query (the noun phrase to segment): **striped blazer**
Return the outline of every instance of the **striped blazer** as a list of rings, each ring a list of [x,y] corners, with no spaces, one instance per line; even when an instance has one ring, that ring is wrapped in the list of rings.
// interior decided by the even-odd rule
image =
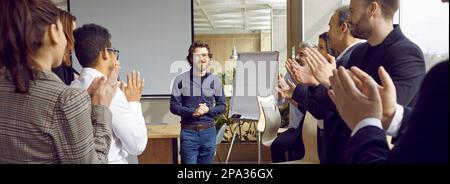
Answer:
[[[33,163],[46,164],[61,163],[65,164],[74,163],[80,164],[95,163],[107,163],[107,155],[109,150],[110,140],[112,135],[111,128],[111,123],[112,115],[107,107],[91,105],[91,100],[86,91],[68,87],[53,73],[49,71],[42,72],[38,75],[38,79],[30,83],[29,94],[23,94],[15,93],[15,87],[8,72],[0,72],[0,163]]]

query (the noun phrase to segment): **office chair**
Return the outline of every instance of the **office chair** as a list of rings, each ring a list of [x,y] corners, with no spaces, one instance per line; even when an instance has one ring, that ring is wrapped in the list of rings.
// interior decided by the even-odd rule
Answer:
[[[309,112],[306,112],[304,121],[302,129],[302,135],[301,140],[296,140],[299,141],[303,141],[304,145],[305,153],[304,157],[300,160],[291,161],[279,163],[280,164],[318,164],[320,163],[318,155],[317,138],[317,124],[318,120],[313,117]]]
[[[320,163],[318,155],[317,138],[317,122],[318,120],[313,117],[309,112],[306,112],[304,121],[302,129],[302,140],[298,140],[303,142],[304,144],[305,154],[302,160],[300,161],[307,163],[313,163],[317,164]]]
[[[265,97],[257,96],[260,113],[260,115],[257,126],[258,136],[258,163],[261,163],[261,143],[265,146],[270,147],[272,143],[275,139],[277,137],[278,131],[281,125],[281,115],[279,111],[278,107],[275,102],[275,97],[272,95]]]
[[[221,160],[219,154],[217,154],[218,146],[220,144],[223,139],[225,131],[227,127],[227,125],[228,124],[224,123],[217,132],[216,135],[216,148],[215,155],[216,155],[219,162],[221,165]]]

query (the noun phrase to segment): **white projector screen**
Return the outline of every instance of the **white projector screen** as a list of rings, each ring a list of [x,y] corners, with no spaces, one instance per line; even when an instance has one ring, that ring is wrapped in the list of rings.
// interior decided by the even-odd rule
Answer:
[[[239,55],[239,60],[242,64],[236,66],[236,75],[234,79],[233,94],[231,98],[229,117],[231,118],[234,115],[241,115],[240,119],[245,120],[258,120],[260,114],[257,96],[266,97],[273,94],[277,98],[276,88],[277,83],[279,54],[276,50],[275,52],[241,53]]]
[[[120,60],[122,68],[120,75],[121,80],[126,80],[126,72],[130,73],[134,69],[139,70],[145,79],[145,83],[144,96],[161,96],[170,95],[171,81],[183,71],[181,69],[170,72],[171,65],[176,62],[180,65],[174,68],[185,68],[190,66],[185,60],[188,48],[192,41],[192,0],[70,0],[70,12],[77,17],[77,27],[89,23],[94,23],[102,26],[108,29],[112,36],[112,41],[113,47],[120,50]],[[80,71],[80,66],[74,55],[74,64],[77,70]]]

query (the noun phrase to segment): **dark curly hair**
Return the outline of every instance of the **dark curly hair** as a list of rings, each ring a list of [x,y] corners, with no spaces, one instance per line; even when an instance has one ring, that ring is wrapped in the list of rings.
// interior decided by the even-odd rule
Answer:
[[[103,50],[111,46],[111,35],[107,29],[101,26],[94,24],[86,24],[79,28],[74,31],[75,45],[74,43],[75,53],[77,58],[80,64],[83,68],[89,67],[93,67],[97,66],[96,59]]]
[[[209,46],[206,42],[199,40],[198,40],[196,41],[189,47],[188,52],[188,56],[186,58],[190,65],[192,66],[193,62],[193,53],[196,48],[206,48],[208,50],[209,56],[211,59],[213,55],[211,54]]]

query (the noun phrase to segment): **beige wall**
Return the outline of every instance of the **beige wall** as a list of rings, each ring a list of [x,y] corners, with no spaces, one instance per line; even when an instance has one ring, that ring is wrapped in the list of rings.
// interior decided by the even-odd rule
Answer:
[[[271,36],[272,36],[270,32],[266,33],[261,33],[260,44],[260,51],[272,51],[272,41]]]
[[[158,99],[143,99],[141,100],[142,108],[145,120],[147,124],[157,124],[162,123],[166,124],[179,123],[180,121],[180,117],[172,114],[170,111],[170,98],[160,98]]]
[[[195,40],[202,40],[206,42],[210,47],[211,51],[213,54],[213,60],[220,62],[224,66],[225,61],[229,61],[232,51],[234,44],[236,46],[238,53],[247,52],[257,52],[262,50],[260,49],[268,50],[268,48],[271,48],[271,41],[270,34],[264,34],[264,32],[262,37],[260,33],[256,33],[252,34],[222,34],[200,35],[195,35]]]

